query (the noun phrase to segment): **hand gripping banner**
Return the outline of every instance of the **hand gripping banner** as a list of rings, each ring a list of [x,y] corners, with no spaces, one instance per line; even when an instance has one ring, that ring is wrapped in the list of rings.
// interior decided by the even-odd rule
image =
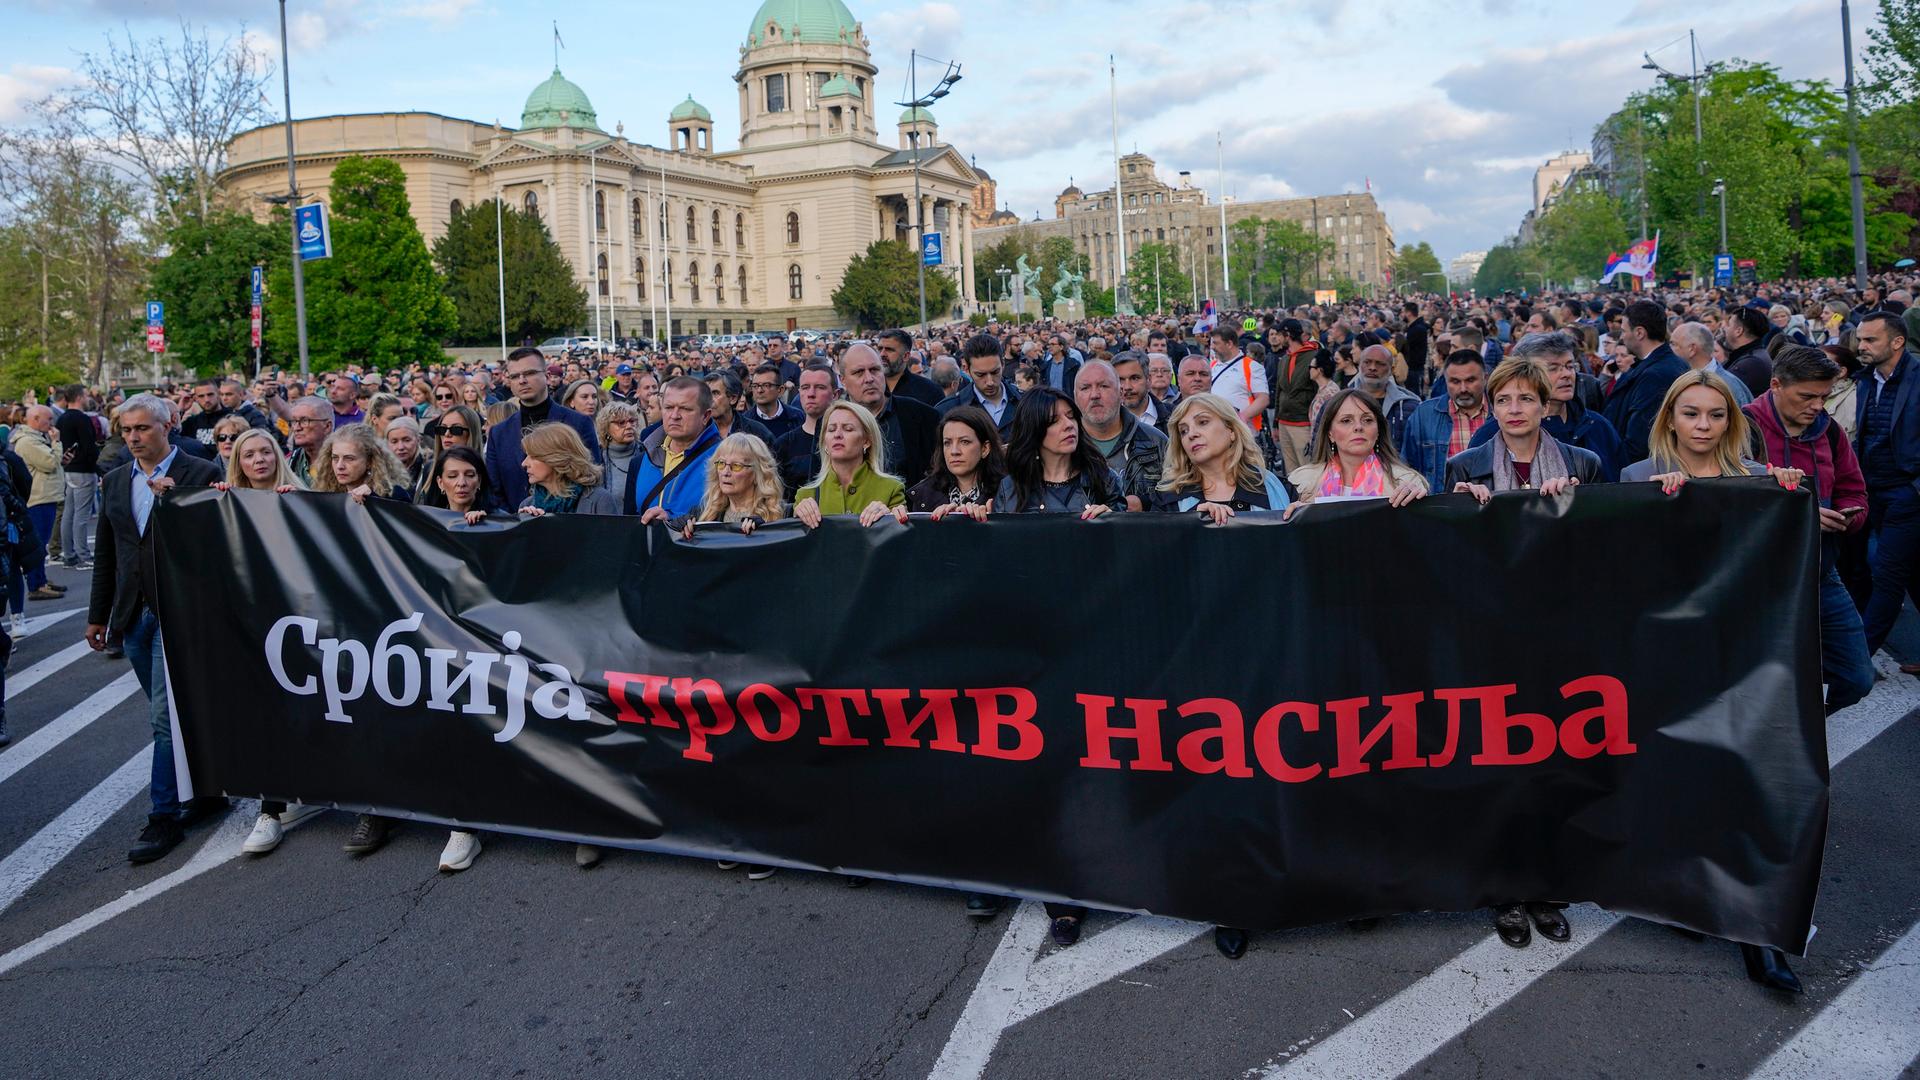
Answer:
[[[1670,498],[1653,485],[1592,485],[1571,496],[1432,497],[1400,510],[1379,503],[1312,506],[1290,524],[1261,513],[1209,528],[1190,515],[1126,515],[1091,523],[1065,517],[766,526],[749,536],[702,530],[691,542],[629,518],[561,516],[469,528],[446,512],[341,496],[200,491],[167,498],[158,511],[155,559],[174,705],[194,786],[476,828],[897,879],[1270,929],[1421,909],[1463,910],[1524,899],[1584,901],[1723,937],[1803,952],[1821,863],[1828,775],[1820,689],[1813,498],[1762,481],[1692,483]]]

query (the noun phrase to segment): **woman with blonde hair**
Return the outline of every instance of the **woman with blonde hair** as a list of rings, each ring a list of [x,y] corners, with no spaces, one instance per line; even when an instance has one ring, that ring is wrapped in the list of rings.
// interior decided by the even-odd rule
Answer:
[[[1264,467],[1264,458],[1252,431],[1229,401],[1209,392],[1183,398],[1169,419],[1170,438],[1161,478],[1149,508],[1167,512],[1195,511],[1215,524],[1223,524],[1238,511],[1281,510],[1292,501],[1283,482]]]
[[[356,423],[337,428],[324,442],[314,458],[312,490],[319,492],[344,492],[363,503],[368,496],[399,501],[411,501],[407,471],[370,424]]]
[[[230,419],[239,421],[243,429],[225,450],[225,480],[211,485],[218,490],[265,490],[284,494],[298,488],[295,479],[277,443],[266,429],[251,428],[243,418],[230,417],[222,420],[222,425]]]
[[[1386,421],[1380,407],[1370,394],[1351,388],[1335,394],[1325,406],[1310,445],[1310,463],[1297,468],[1287,477],[1303,506],[1320,497],[1383,497],[1394,507],[1404,506],[1428,494],[1426,479],[1402,462],[1391,442]]]
[[[721,522],[737,525],[742,533],[751,533],[755,525],[787,517],[787,510],[777,467],[765,443],[755,436],[738,431],[722,440],[709,459],[704,497],[699,511],[683,520],[682,533],[690,539],[696,522]]]
[[[594,462],[579,435],[565,423],[536,424],[522,435],[523,461],[529,483],[529,493],[518,509],[521,514],[531,517],[568,513],[599,515],[618,515],[621,511],[617,500],[601,483],[602,471]]]
[[[563,407],[570,409],[590,418],[597,414],[602,400],[602,394],[598,383],[591,379],[577,379],[565,387],[558,400]]]
[[[453,446],[464,446],[484,455],[484,437],[485,423],[478,412],[466,406],[454,406],[439,414],[424,430],[429,440],[428,450],[434,457]]]
[[[1648,441],[1649,457],[1622,470],[1621,482],[1658,482],[1666,494],[1676,493],[1688,480],[1770,474],[1786,490],[1795,490],[1804,473],[1798,469],[1767,466],[1744,456],[1750,440],[1750,424],[1727,382],[1709,369],[1699,369],[1684,374],[1671,384],[1652,423]]]
[[[797,492],[793,515],[809,528],[817,528],[824,516],[832,514],[858,514],[861,525],[870,526],[889,515],[904,523],[906,515],[905,487],[900,479],[885,472],[882,467],[883,439],[874,415],[859,404],[844,399],[831,402],[818,420],[822,467],[814,481]]]
[[[509,399],[507,400],[486,405],[484,411],[483,434],[504,421],[519,409],[517,400]]]

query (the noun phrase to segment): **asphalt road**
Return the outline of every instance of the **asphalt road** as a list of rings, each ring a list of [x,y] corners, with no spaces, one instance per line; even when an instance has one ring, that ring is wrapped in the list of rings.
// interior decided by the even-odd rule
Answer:
[[[86,575],[54,573],[74,589],[69,600],[31,606],[36,630],[19,644],[7,681],[13,742],[0,758],[0,1077],[462,1077],[490,1076],[1065,1077],[1894,1077],[1920,1072],[1920,752],[1920,685],[1886,656],[1874,696],[1830,721],[1834,775],[1825,876],[1803,998],[1770,994],[1746,981],[1736,948],[1584,906],[1573,908],[1574,942],[1512,951],[1491,938],[1484,913],[1404,915],[1361,933],[1342,925],[1258,936],[1243,961],[1220,958],[1206,926],[1096,913],[1079,946],[1055,950],[1038,909],[1024,905],[983,923],[965,918],[958,895],[883,883],[852,890],[833,877],[785,871],[763,882],[692,859],[616,851],[596,870],[577,869],[570,845],[491,835],[472,870],[438,873],[443,829],[409,824],[387,848],[360,859],[341,853],[351,816],[312,810],[268,857],[238,853],[256,807],[242,802],[225,821],[199,825],[167,860],[133,868],[124,857],[145,816],[145,704],[124,663],[78,649]]]

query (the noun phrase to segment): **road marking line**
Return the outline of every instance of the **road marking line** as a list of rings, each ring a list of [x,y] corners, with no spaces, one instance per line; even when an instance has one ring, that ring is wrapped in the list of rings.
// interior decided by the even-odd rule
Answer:
[[[1915,925],[1862,972],[1809,1023],[1751,1074],[1749,1080],[1818,1080],[1837,1076],[1896,1077],[1920,1055],[1920,925]]]
[[[1578,905],[1568,913],[1578,940],[1562,944],[1539,939],[1527,950],[1514,950],[1491,935],[1352,1022],[1289,1059],[1262,1066],[1255,1075],[1265,1080],[1286,1072],[1311,1077],[1398,1076],[1443,1047],[1545,974],[1594,943],[1621,917],[1589,905]],[[1888,676],[1867,698],[1829,719],[1829,764],[1832,769],[1920,705],[1920,680],[1899,673],[1897,662],[1882,654],[1874,659],[1877,667]]]
[[[19,694],[23,693],[49,676],[68,666],[81,657],[93,652],[87,642],[81,640],[37,662],[17,675],[9,676],[6,681],[6,700],[10,701]]]
[[[947,1043],[930,1074],[930,1080],[974,1080],[981,1076],[1004,1028],[1010,1023],[1036,952],[1050,927],[1041,904],[1033,901],[1022,901],[1009,919],[1008,926],[968,1000]]]
[[[0,862],[0,914],[8,908],[132,798],[149,786],[153,749],[150,743]]]
[[[85,607],[76,607],[47,614],[27,616],[24,620],[25,633],[21,637],[34,635],[72,616],[83,613]]]
[[[57,718],[0,752],[0,783],[5,781],[139,691],[137,676],[129,671]]]
[[[9,971],[164,893],[240,856],[244,842],[257,817],[259,803],[249,800],[239,804],[186,864],[172,872],[70,921],[0,956],[0,976]],[[282,817],[284,829],[290,832],[325,809],[314,807],[291,811]]]
[[[1209,932],[1212,925],[1153,916],[1139,916],[1128,919],[1072,947],[1059,949],[1031,966],[1026,988],[1007,1024],[1017,1023],[1123,974]]]

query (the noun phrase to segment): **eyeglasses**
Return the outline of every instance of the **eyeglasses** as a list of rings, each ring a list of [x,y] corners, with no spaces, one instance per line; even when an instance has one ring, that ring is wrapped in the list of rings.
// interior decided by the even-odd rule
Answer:
[[[714,468],[717,473],[749,472],[752,468],[750,464],[721,461],[714,461]]]
[[[289,422],[292,426],[296,426],[305,424],[324,425],[330,425],[333,421],[323,418],[295,418]]]
[[[240,436],[235,433],[215,435],[216,442],[222,444],[236,442]]]
[[[450,425],[442,427],[436,427],[431,434],[440,435],[450,435],[460,437],[468,436],[471,432],[470,428],[464,425]]]
[[[446,393],[438,393],[434,394],[434,400],[439,401],[452,401],[456,397],[452,392]]]

